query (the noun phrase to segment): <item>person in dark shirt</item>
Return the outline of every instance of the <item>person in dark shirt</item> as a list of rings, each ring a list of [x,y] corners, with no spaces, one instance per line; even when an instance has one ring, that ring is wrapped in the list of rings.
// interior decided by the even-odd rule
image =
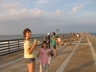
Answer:
[[[48,45],[49,50],[50,48],[50,33],[48,33],[46,38]]]

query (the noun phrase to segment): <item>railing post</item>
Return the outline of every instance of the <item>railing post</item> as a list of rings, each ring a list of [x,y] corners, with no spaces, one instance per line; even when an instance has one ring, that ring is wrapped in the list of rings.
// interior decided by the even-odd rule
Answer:
[[[19,39],[18,41],[18,51],[19,49]]]
[[[96,51],[96,37],[95,39],[95,53]]]
[[[8,41],[8,42],[9,54],[10,52],[10,41]]]

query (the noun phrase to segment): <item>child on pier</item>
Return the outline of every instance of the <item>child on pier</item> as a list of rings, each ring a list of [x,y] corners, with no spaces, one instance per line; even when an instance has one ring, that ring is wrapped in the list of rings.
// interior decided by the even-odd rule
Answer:
[[[39,51],[38,55],[36,56],[39,57],[40,55],[40,72],[49,72],[49,63],[50,51],[51,51],[48,47],[47,49],[48,44],[47,46],[47,41],[43,41],[42,46]]]
[[[33,45],[30,40],[31,36],[31,30],[29,28],[25,28],[27,29],[24,29],[23,33],[24,37],[24,58],[28,68],[29,72],[34,72],[35,66],[35,59],[34,50],[37,43],[37,39],[36,41],[35,39]]]

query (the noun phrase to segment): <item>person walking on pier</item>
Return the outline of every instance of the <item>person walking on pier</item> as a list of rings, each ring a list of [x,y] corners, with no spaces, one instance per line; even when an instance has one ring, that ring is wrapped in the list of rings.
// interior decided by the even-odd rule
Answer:
[[[56,36],[54,31],[52,34],[51,41],[52,39],[52,43],[54,50],[54,56],[58,55],[57,54],[56,47]]]
[[[50,60],[49,61],[50,53],[51,51],[48,47],[47,41],[43,41],[42,46],[39,51],[37,55],[38,58],[40,55],[40,72],[49,72],[49,68]]]
[[[35,47],[37,43],[36,39],[33,44],[32,44],[30,40],[31,34],[31,30],[27,28],[25,30],[24,28],[23,34],[25,39],[24,42],[24,57],[26,64],[27,62],[28,71],[30,72],[34,72],[35,66],[35,57],[33,52]]]
[[[47,35],[46,39],[48,44],[48,48],[50,49],[50,33],[47,33]]]

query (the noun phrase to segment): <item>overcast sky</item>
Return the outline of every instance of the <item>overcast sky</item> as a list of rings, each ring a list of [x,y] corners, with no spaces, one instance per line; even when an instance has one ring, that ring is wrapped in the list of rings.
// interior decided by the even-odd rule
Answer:
[[[87,32],[96,32],[96,0],[0,0],[0,35],[20,34],[22,34],[22,31],[26,28],[30,28],[34,34],[44,34],[48,32],[52,32],[56,30],[58,28],[61,34],[62,33],[80,32],[84,31]]]

